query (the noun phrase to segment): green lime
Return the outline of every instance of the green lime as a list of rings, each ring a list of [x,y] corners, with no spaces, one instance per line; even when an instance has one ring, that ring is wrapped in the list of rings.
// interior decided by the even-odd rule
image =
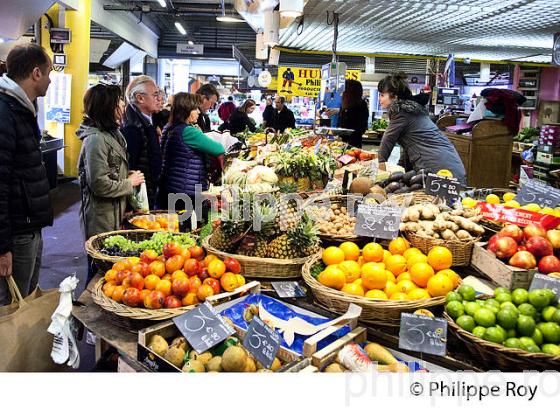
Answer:
[[[501,302],[494,298],[490,298],[492,299],[487,299],[485,302],[485,307],[493,307],[500,308]]]
[[[535,307],[537,309],[542,309],[548,305],[550,300],[549,295],[549,294],[546,290],[542,289],[535,289],[537,290],[530,291],[529,294],[529,303]]]
[[[537,314],[537,312],[536,308],[532,305],[528,303],[524,303],[518,306],[518,310],[521,315],[530,316],[534,318],[536,318]]]
[[[542,349],[542,352],[548,354],[556,356],[560,356],[560,347],[556,345],[552,344],[544,344],[541,349]]]
[[[474,301],[476,297],[476,292],[472,286],[468,285],[461,285],[458,290],[459,294],[461,295],[464,300],[470,301]]]
[[[504,346],[510,348],[514,348],[521,349],[521,343],[519,340],[519,339],[512,337],[513,338],[509,338],[504,341]]]
[[[476,325],[474,320],[473,317],[467,315],[463,315],[458,318],[457,318],[456,322],[458,326],[467,331],[472,332]]]
[[[463,306],[461,302],[457,301],[452,301],[446,304],[445,308],[446,312],[454,319],[456,320],[459,316],[462,316],[465,312],[464,306]]]
[[[528,292],[526,289],[518,288],[520,289],[515,289],[512,293],[512,300],[514,304],[519,305],[520,305],[527,302],[528,300]]]
[[[510,302],[512,301],[512,297],[511,294],[507,293],[502,293],[497,295],[496,295],[495,299],[498,303],[502,304],[506,302]]]
[[[499,329],[496,327],[488,327],[484,335],[484,340],[490,341],[491,342],[501,344],[504,342],[505,338],[505,333],[503,330]]]
[[[465,306],[465,313],[471,316],[475,316],[474,315],[481,307],[480,305],[475,302],[469,301]]]
[[[518,310],[516,306],[511,302],[504,302],[500,305],[500,309],[510,309],[515,311],[518,312]]]
[[[483,300],[476,300],[476,302],[480,307],[484,307],[486,306],[486,302]]]
[[[524,315],[520,315],[517,322],[517,330],[521,335],[526,336],[530,336],[533,334],[536,327],[535,321],[532,317]]]
[[[506,288],[503,287],[499,287],[494,289],[494,296],[498,296],[500,294],[510,294],[510,290]]]
[[[531,336],[531,337],[537,345],[542,345],[543,343],[543,333],[537,328],[536,328]]]
[[[541,314],[544,321],[549,322],[554,321],[552,320],[554,316],[554,315],[558,309],[552,306],[547,306],[542,310]]]
[[[520,341],[522,346],[533,345],[535,345],[535,343],[533,339],[529,337],[523,336],[524,337],[520,337],[519,340]]]
[[[560,324],[552,322],[548,322],[541,326],[540,329],[544,338],[547,343],[553,343],[557,344],[560,343]]]
[[[475,314],[474,316],[475,322],[479,325],[487,328],[495,325],[496,321],[496,317],[493,311],[487,308],[480,308]]]
[[[530,345],[526,347],[526,350],[531,353],[540,353],[541,351],[539,347],[535,345]]]
[[[472,332],[474,336],[481,338],[484,338],[484,335],[487,329],[481,326],[476,326],[473,330]]]
[[[457,292],[453,291],[450,291],[446,296],[445,302],[448,303],[452,301],[457,301],[462,302],[463,300],[462,296]]]
[[[560,323],[560,308],[557,308],[557,309],[553,316],[551,320],[553,322]]]
[[[497,315],[497,323],[505,329],[513,329],[516,327],[518,318],[519,316],[517,312],[512,309],[501,309]]]
[[[544,289],[544,290],[547,294],[549,299],[549,303],[547,304],[551,305],[553,304],[556,297],[555,293],[550,289]]]
[[[511,329],[508,329],[506,332],[506,338],[515,338],[517,337],[517,333],[515,328]]]

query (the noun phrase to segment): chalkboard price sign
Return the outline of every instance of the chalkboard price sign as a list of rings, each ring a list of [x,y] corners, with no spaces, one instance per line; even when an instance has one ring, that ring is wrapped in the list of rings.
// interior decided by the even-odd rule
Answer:
[[[536,273],[533,278],[529,290],[542,289],[549,289],[553,291],[556,296],[555,298],[555,302],[558,302],[560,294],[560,280],[554,278],[547,275],[541,274]]]
[[[244,340],[243,345],[265,368],[269,369],[272,365],[281,344],[281,336],[274,330],[265,324],[258,316],[254,316],[250,324]]]
[[[393,239],[397,237],[399,233],[399,227],[404,209],[400,207],[391,207],[380,205],[359,204],[356,216],[356,224],[355,231],[356,235],[361,236],[372,237],[382,239]]]
[[[305,297],[305,292],[296,281],[282,281],[278,282],[272,282],[273,287],[280,298],[292,298]]]
[[[174,323],[196,352],[200,354],[215,346],[225,340],[235,332],[213,308],[207,301],[192,310],[182,315],[173,318]]]
[[[399,336],[399,348],[414,351],[442,356],[446,356],[447,323],[443,318],[434,318],[426,316],[406,313],[401,313],[401,318]]]
[[[560,190],[549,186],[541,182],[533,180],[529,180],[522,188],[516,197],[516,201],[523,205],[535,203],[542,207],[547,207],[554,208],[560,205]]]
[[[448,204],[451,204],[455,202],[460,199],[460,191],[462,188],[462,184],[455,179],[443,177],[431,173],[426,177],[425,184],[425,192],[430,195],[434,196],[439,197],[447,201]]]

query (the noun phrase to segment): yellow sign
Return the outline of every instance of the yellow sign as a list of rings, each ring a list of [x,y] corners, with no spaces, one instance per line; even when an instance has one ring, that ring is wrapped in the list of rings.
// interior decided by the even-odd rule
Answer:
[[[310,97],[315,98],[319,95],[321,87],[321,68],[312,68],[290,67],[280,66],[278,69],[277,91],[279,95],[288,96]],[[347,70],[346,75],[346,79],[361,80],[361,70]]]

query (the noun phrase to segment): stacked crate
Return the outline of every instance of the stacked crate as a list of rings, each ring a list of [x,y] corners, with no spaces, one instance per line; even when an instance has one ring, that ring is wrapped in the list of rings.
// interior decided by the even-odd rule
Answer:
[[[539,140],[536,159],[534,165],[534,176],[535,178],[547,183],[551,183],[557,181],[557,179],[551,177],[550,172],[560,169],[560,124],[550,124],[548,125],[542,125]]]

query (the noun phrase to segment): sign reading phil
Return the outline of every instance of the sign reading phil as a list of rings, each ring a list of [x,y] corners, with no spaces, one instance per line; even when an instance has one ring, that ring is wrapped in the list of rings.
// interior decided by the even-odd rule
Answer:
[[[279,95],[290,96],[310,97],[317,98],[321,89],[321,68],[315,68],[289,67],[281,66],[278,69],[278,75],[277,90]],[[361,74],[360,70],[347,70],[345,78],[361,81]]]

